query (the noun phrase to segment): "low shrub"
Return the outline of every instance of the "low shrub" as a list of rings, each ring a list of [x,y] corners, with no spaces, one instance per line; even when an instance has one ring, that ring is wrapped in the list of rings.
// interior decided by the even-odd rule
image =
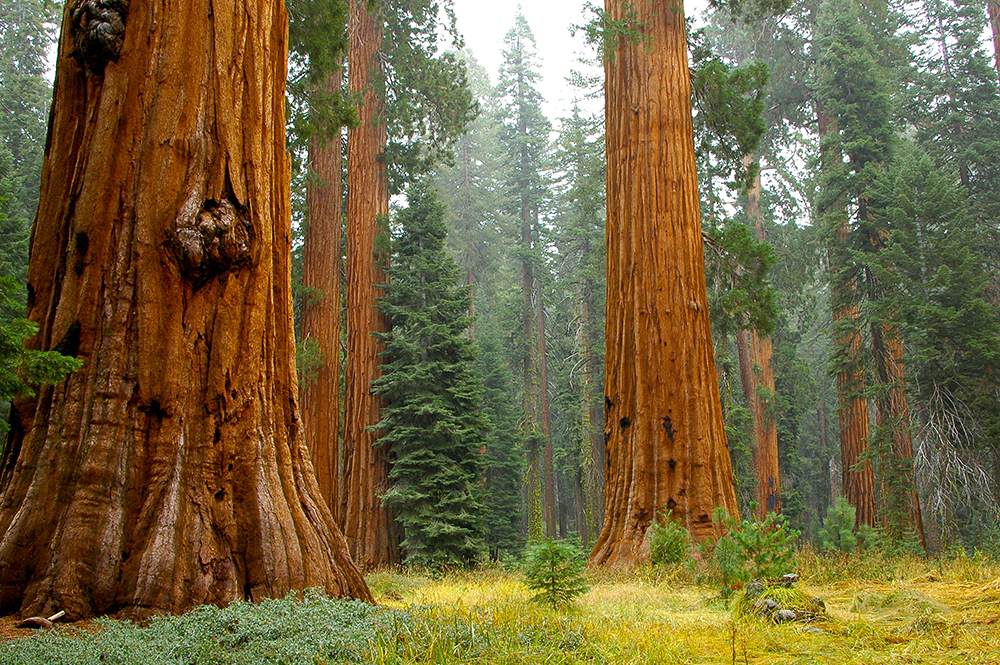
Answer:
[[[683,562],[690,557],[691,543],[687,530],[672,518],[672,511],[668,509],[665,513],[660,511],[658,520],[652,522],[646,534],[650,548],[650,559],[653,564],[674,564]]]

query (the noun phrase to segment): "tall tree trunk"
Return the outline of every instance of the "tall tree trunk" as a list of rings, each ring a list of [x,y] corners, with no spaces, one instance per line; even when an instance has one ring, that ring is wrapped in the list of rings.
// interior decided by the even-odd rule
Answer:
[[[388,178],[384,163],[387,132],[377,82],[383,75],[379,57],[383,26],[377,12],[364,0],[352,0],[349,4],[349,93],[360,100],[358,126],[348,133],[348,157],[346,299],[347,303],[346,319],[348,344],[345,370],[344,487],[340,514],[343,530],[355,561],[364,569],[399,562],[398,541],[393,518],[378,496],[389,488],[388,467],[384,449],[374,445],[377,436],[367,428],[380,420],[381,398],[371,393],[371,384],[379,375],[381,345],[371,333],[388,331],[388,321],[376,308],[376,299],[381,293],[379,286],[386,281],[385,265],[388,257],[377,237],[387,232],[388,201]]]
[[[536,280],[536,300],[537,344],[539,364],[539,384],[538,389],[541,429],[543,440],[543,507],[546,538],[556,538],[558,519],[556,508],[555,481],[551,429],[551,422],[548,393],[547,355],[545,335],[545,315],[540,280]]]
[[[545,512],[543,494],[543,477],[540,444],[542,440],[539,420],[540,404],[536,357],[536,319],[533,305],[534,283],[533,267],[529,254],[532,247],[532,210],[526,194],[522,194],[521,209],[521,248],[524,254],[521,260],[522,276],[521,286],[522,296],[522,331],[524,350],[522,365],[525,439],[528,447],[526,461],[526,503],[529,541],[540,539],[545,533]]]
[[[773,345],[770,336],[762,338],[755,332],[743,330],[737,333],[737,341],[741,380],[744,402],[752,412],[755,444],[752,455],[752,463],[757,484],[755,498],[757,505],[757,517],[763,520],[768,512],[779,512],[781,507],[781,496],[778,443],[776,423],[763,397],[775,395],[775,380],[773,360]],[[762,243],[766,241],[760,207],[761,178],[758,172],[753,185],[748,192],[746,213],[754,228],[757,241]],[[748,156],[744,161],[747,165],[750,161]]]
[[[989,16],[992,32],[995,55],[995,65],[998,72],[998,77],[1000,77],[1000,1],[996,0],[987,0]]]
[[[60,350],[83,359],[83,369],[15,405],[12,432],[6,443],[0,515],[0,612],[45,615],[62,608],[72,620],[115,611],[130,617],[185,610],[199,604],[283,596],[293,588],[320,587],[334,594],[371,598],[319,490],[300,429],[295,374],[290,277],[289,166],[284,140],[287,18],[282,2],[132,1],[127,13],[87,2],[66,4],[42,183],[42,197],[32,235],[28,316],[40,326],[31,348]]]
[[[592,281],[588,279],[582,284],[581,311],[578,347],[584,356],[581,383],[581,420],[582,438],[580,446],[583,504],[583,521],[579,528],[582,541],[585,547],[591,547],[599,532],[602,520],[603,495],[604,446],[595,391],[596,362],[593,351],[590,333],[593,307],[591,302],[593,291]]]
[[[856,526],[866,525],[875,527],[877,518],[872,460],[866,458],[870,440],[870,425],[868,403],[864,396],[865,384],[863,372],[860,367],[861,335],[858,322],[857,289],[853,279],[839,281],[834,277],[832,286],[834,343],[843,360],[837,376],[838,405],[843,495],[856,510]],[[827,115],[821,101],[817,101],[818,130],[821,141],[829,133],[836,132],[835,120]],[[835,205],[844,218],[836,231],[836,242],[840,248],[848,243],[851,231],[846,215],[846,203],[841,202]],[[821,153],[821,168],[835,168],[842,155],[839,150],[830,149]],[[831,274],[840,270],[838,251],[832,250],[829,254]]]
[[[858,306],[851,301],[856,296],[853,282],[843,287],[845,291],[840,297],[846,305],[836,306],[833,315],[833,324],[837,334],[835,344],[846,361],[844,366],[837,374],[843,491],[845,497],[856,510],[856,525],[876,526],[877,521],[873,461],[867,457],[870,441],[870,425],[868,403],[863,395],[865,384],[863,373],[860,368],[861,342],[861,332],[858,328]],[[846,228],[838,232],[842,242],[846,242]]]
[[[885,325],[872,325],[872,331],[874,360],[877,374],[881,383],[889,388],[876,402],[877,410],[876,421],[879,429],[890,429],[892,438],[891,451],[895,475],[894,484],[890,484],[889,491],[883,498],[886,507],[892,507],[901,512],[907,526],[915,531],[921,544],[926,548],[926,539],[919,501],[913,476],[913,453],[911,416],[906,389],[905,367],[902,344],[896,327]],[[888,473],[887,469],[882,472],[883,477]],[[896,537],[902,537],[904,533],[897,533]]]
[[[302,314],[302,338],[315,341],[324,358],[314,378],[301,386],[303,427],[307,446],[310,451],[320,489],[335,518],[339,521],[339,475],[338,450],[340,355],[341,188],[342,164],[340,130],[330,137],[314,136],[309,145],[309,180],[307,185],[306,202],[308,220],[303,242],[303,284],[314,295],[307,295]],[[342,73],[338,70],[330,75],[324,88],[327,94],[339,93]]]
[[[633,562],[649,554],[643,537],[658,509],[671,508],[695,540],[721,536],[721,526],[712,522],[712,512],[718,505],[737,515],[733,476],[725,435],[708,312],[690,100],[690,86],[683,4],[659,0],[640,0],[630,5],[650,42],[619,40],[612,58],[606,59],[607,222],[606,433],[608,458],[603,529],[590,558],[595,563]],[[627,2],[606,0],[605,7],[613,20],[623,20]]]

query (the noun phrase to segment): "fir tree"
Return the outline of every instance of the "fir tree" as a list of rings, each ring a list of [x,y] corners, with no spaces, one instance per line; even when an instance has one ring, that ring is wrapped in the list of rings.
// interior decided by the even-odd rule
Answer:
[[[52,40],[51,23],[54,17],[52,7],[41,0],[0,0],[0,200],[0,209],[7,217],[0,222],[0,276],[14,277],[20,281],[26,279],[28,232],[38,202],[41,168],[51,87],[45,78],[46,52]]]
[[[373,383],[373,391],[383,397],[382,420],[373,428],[382,432],[378,444],[388,450],[392,486],[382,498],[395,512],[404,532],[403,548],[409,564],[439,568],[472,563],[483,549],[479,479],[482,466],[480,451],[488,424],[480,410],[482,395],[474,342],[466,333],[473,320],[467,315],[471,299],[469,286],[461,286],[457,265],[444,251],[446,236],[443,207],[427,184],[417,183],[408,192],[409,207],[401,211],[396,221],[400,231],[380,308],[391,321],[391,332],[377,335],[385,342],[383,375]]]

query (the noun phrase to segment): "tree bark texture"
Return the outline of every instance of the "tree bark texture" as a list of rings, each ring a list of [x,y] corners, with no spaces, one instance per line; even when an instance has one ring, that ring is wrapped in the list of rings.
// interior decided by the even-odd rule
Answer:
[[[685,18],[681,1],[641,0],[631,5],[649,42],[621,40],[606,63],[607,189],[607,239],[606,408],[605,433],[607,458],[604,526],[590,558],[595,563],[634,562],[648,555],[644,534],[659,509],[670,508],[696,541],[721,536],[721,526],[712,522],[712,512],[718,505],[737,515],[736,497],[726,440],[708,312],[693,139]],[[605,8],[614,20],[623,20],[626,2],[606,0]]]
[[[1000,1],[996,0],[988,0],[988,11],[992,32],[995,55],[995,65],[998,72],[998,78],[1000,78]]]
[[[779,512],[781,508],[781,494],[777,429],[773,415],[769,412],[768,395],[773,399],[776,387],[773,360],[773,345],[770,337],[761,337],[752,329],[737,332],[737,340],[742,389],[745,403],[752,413],[755,444],[752,455],[752,463],[757,483],[755,495],[757,518],[763,520],[768,512]],[[748,218],[753,224],[757,242],[766,242],[759,200],[761,183],[759,171],[753,185],[748,192],[746,211]]]
[[[347,305],[346,318],[348,345],[345,372],[344,483],[341,511],[342,526],[355,562],[365,570],[399,561],[398,542],[393,517],[378,496],[389,488],[388,463],[383,449],[374,445],[377,436],[366,428],[380,421],[381,398],[371,393],[371,384],[379,375],[381,345],[371,333],[388,331],[388,321],[376,308],[376,298],[383,294],[378,286],[386,282],[387,247],[379,247],[378,236],[387,233],[389,206],[388,177],[384,162],[387,134],[378,82],[384,75],[380,60],[382,25],[377,8],[373,8],[364,0],[352,0],[349,4],[349,93],[360,100],[358,127],[348,133],[348,160],[346,293]]]
[[[335,518],[339,520],[339,472],[338,439],[340,392],[340,311],[341,235],[341,190],[342,164],[340,131],[331,137],[313,136],[309,146],[309,179],[306,192],[307,222],[303,245],[303,282],[308,291],[302,313],[302,338],[316,341],[323,358],[314,378],[301,386],[303,428],[321,492]],[[341,85],[341,71],[329,74],[325,89],[327,95],[339,92]]]
[[[44,616],[63,608],[71,620],[115,611],[127,617],[180,612],[199,604],[283,596],[293,589],[318,586],[333,594],[371,598],[321,495],[301,433],[296,393],[290,281],[289,164],[284,145],[287,17],[282,3],[190,0],[135,0],[119,12],[85,2],[66,4],[39,210],[32,230],[28,314],[40,327],[31,348],[56,349],[83,359],[83,369],[15,405],[13,429],[5,447],[0,518],[0,611]]]

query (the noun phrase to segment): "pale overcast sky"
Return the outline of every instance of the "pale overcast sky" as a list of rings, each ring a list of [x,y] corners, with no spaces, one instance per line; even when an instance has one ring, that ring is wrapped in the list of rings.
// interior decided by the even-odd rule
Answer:
[[[580,56],[593,57],[592,49],[585,44],[583,34],[570,35],[570,26],[583,24],[593,18],[593,14],[585,11],[586,0],[454,0],[459,31],[464,35],[466,45],[490,75],[494,84],[502,60],[503,38],[513,26],[519,4],[536,39],[542,74],[539,90],[546,99],[544,110],[551,121],[568,116],[572,108],[575,90],[566,84],[566,79],[572,70],[584,68],[579,63]],[[685,5],[688,15],[702,12],[707,5],[707,0],[686,0]],[[603,0],[591,0],[592,4],[603,7]]]

